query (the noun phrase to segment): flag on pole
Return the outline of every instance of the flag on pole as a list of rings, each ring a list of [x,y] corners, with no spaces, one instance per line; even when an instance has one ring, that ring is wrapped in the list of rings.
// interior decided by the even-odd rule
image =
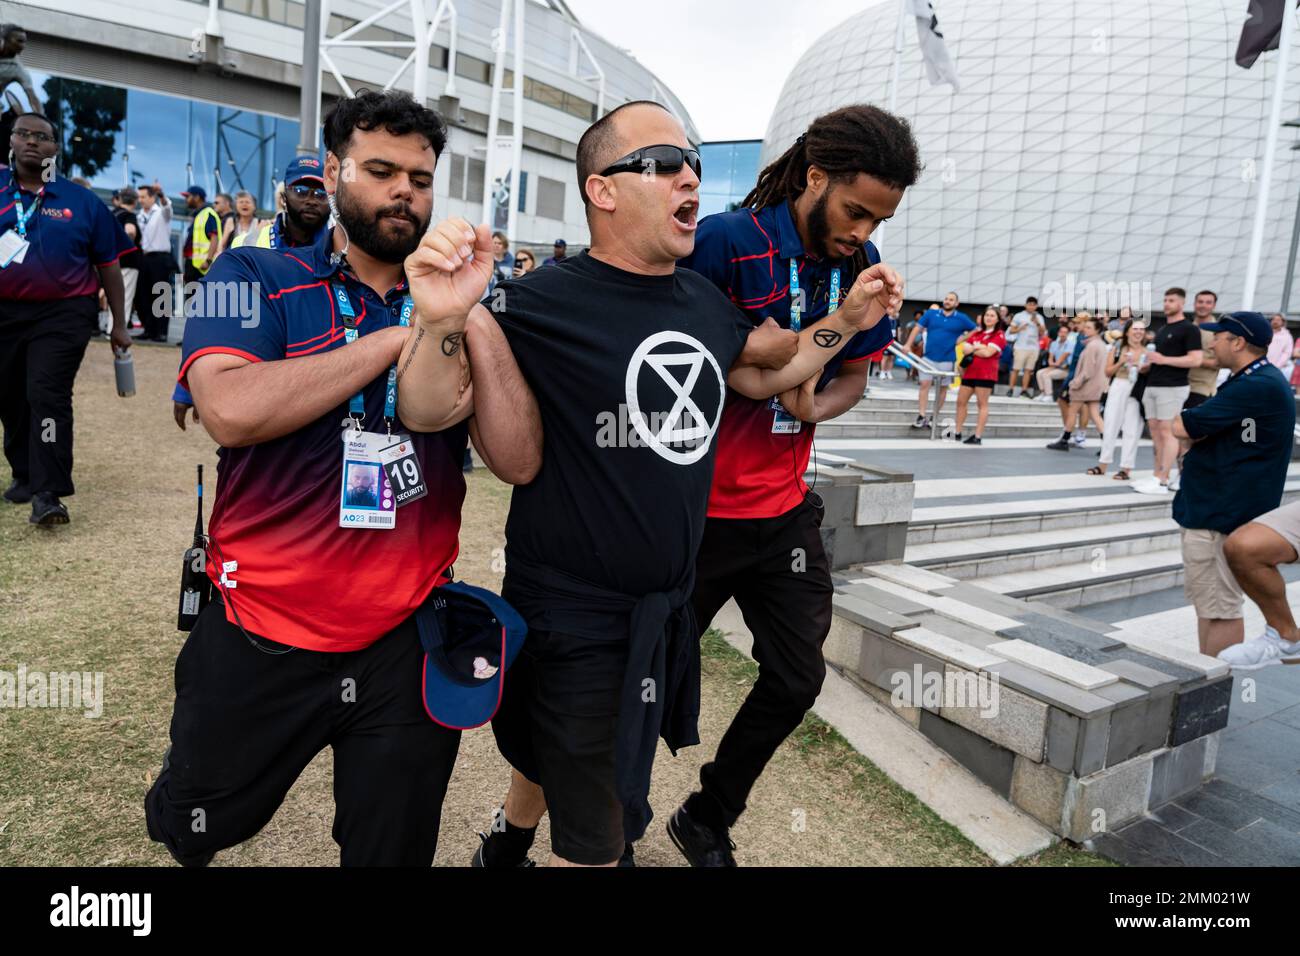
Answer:
[[[957,93],[960,88],[956,68],[947,50],[932,3],[928,0],[906,0],[907,10],[915,19],[919,42],[931,85],[950,84]]]
[[[1251,68],[1261,53],[1278,49],[1284,10],[1286,0],[1249,0],[1248,17],[1243,26],[1235,58],[1237,64],[1241,67],[1247,69]]]

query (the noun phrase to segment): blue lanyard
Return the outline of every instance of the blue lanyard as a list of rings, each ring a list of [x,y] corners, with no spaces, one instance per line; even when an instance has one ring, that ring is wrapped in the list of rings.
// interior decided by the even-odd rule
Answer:
[[[27,223],[36,212],[43,199],[44,187],[38,192],[30,209],[25,209],[21,199],[20,190],[15,180],[15,200],[16,228],[20,238],[27,239]]]
[[[801,331],[801,318],[798,269],[796,260],[792,258],[789,262],[790,276],[789,290],[790,298],[790,330],[797,332]],[[829,299],[828,315],[836,311],[839,305],[841,273],[839,267],[832,269]]]
[[[1258,369],[1270,364],[1266,356],[1259,358],[1225,380],[1224,385],[1237,379],[1252,374]]]
[[[344,318],[344,331],[346,344],[353,344],[359,336],[356,327],[356,316],[346,289],[342,283],[332,282],[331,284],[338,307]],[[384,415],[389,434],[396,414],[397,382],[397,367],[394,363],[388,373],[385,398]],[[365,416],[365,406],[363,393],[359,390],[349,401],[349,415],[356,423],[358,430]],[[402,327],[409,327],[413,309],[413,300],[409,294],[404,297],[399,322]]]

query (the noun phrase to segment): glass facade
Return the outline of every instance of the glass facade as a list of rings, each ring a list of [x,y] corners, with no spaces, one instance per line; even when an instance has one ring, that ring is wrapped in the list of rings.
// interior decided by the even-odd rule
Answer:
[[[273,184],[296,153],[300,127],[296,120],[162,94],[122,88],[31,71],[36,87],[41,90],[63,134],[59,172],[69,177],[85,177],[95,189],[108,190],[160,181],[172,198],[194,183],[204,188],[210,198],[219,192],[250,191],[263,213],[271,211],[274,200]]]
[[[737,209],[756,182],[759,169],[760,140],[705,143],[699,147],[703,171],[699,193],[700,203],[699,216]]]

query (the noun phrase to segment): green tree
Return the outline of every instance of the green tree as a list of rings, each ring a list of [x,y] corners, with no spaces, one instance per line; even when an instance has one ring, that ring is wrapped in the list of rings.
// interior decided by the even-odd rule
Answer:
[[[122,131],[126,113],[127,95],[125,90],[79,80],[51,77],[43,85],[48,114],[60,129],[63,140],[60,153],[62,172],[66,175],[78,174],[91,179],[112,162],[118,137]]]

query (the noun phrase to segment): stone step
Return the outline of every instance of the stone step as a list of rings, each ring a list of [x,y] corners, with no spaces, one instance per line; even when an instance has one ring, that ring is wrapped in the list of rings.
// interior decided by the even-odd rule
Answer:
[[[1164,549],[1111,557],[1108,552],[1103,561],[1090,561],[1026,571],[997,574],[970,579],[970,584],[1011,597],[1047,603],[1060,608],[1073,608],[1147,593],[1181,585],[1183,581],[1183,562],[1180,548],[1176,546]]]
[[[894,420],[905,417],[913,420],[917,413],[917,406],[914,402],[910,404],[882,405],[876,406],[866,403],[861,404],[846,412],[840,417],[845,420],[856,421],[880,419]],[[1032,420],[1053,417],[1059,420],[1060,416],[1057,406],[1053,404],[1030,402],[1017,402],[1002,405],[990,404],[990,418],[1022,418]],[[957,407],[950,401],[945,401],[943,410],[944,416],[949,414]],[[975,402],[969,402],[968,407],[972,414],[977,406]]]
[[[845,424],[834,421],[817,425],[817,437],[822,438],[864,439],[881,438],[914,438],[918,440],[930,440],[929,429],[913,429],[910,424]],[[1061,429],[1059,418],[1053,423],[1038,424],[1028,423],[1004,424],[992,422],[986,423],[983,438],[1040,438],[1045,443],[1059,436]],[[965,422],[964,435],[974,433],[975,419],[973,415]],[[1089,437],[1095,441],[1097,436],[1094,431]],[[940,433],[944,427],[941,421]]]
[[[990,502],[986,505],[968,504],[914,508],[907,539],[907,546],[999,536],[1013,536],[1080,527],[1092,524],[1120,524],[1168,517],[1172,506],[1172,495],[1160,497],[1146,496],[1129,490],[1109,494],[1082,496],[1064,496],[1052,499]],[[981,513],[972,518],[972,513],[977,507]]]
[[[1113,493],[1087,496],[1067,496],[1037,500],[991,502],[982,506],[978,501],[948,506],[914,507],[907,537],[907,546],[992,537],[1015,536],[1095,525],[1113,525],[1152,520],[1169,516],[1174,495],[1150,496],[1131,491],[1118,491]],[[1300,497],[1300,478],[1288,479],[1284,488],[1283,501],[1290,501]],[[976,509],[982,512],[972,517]]]
[[[985,578],[997,575],[1022,573],[1051,567],[1096,564],[1100,553],[1106,559],[1178,547],[1179,527],[1169,516],[1112,524],[1088,524],[1072,529],[1059,529],[1012,535],[1001,535],[910,545],[906,549],[905,562],[959,579]]]

